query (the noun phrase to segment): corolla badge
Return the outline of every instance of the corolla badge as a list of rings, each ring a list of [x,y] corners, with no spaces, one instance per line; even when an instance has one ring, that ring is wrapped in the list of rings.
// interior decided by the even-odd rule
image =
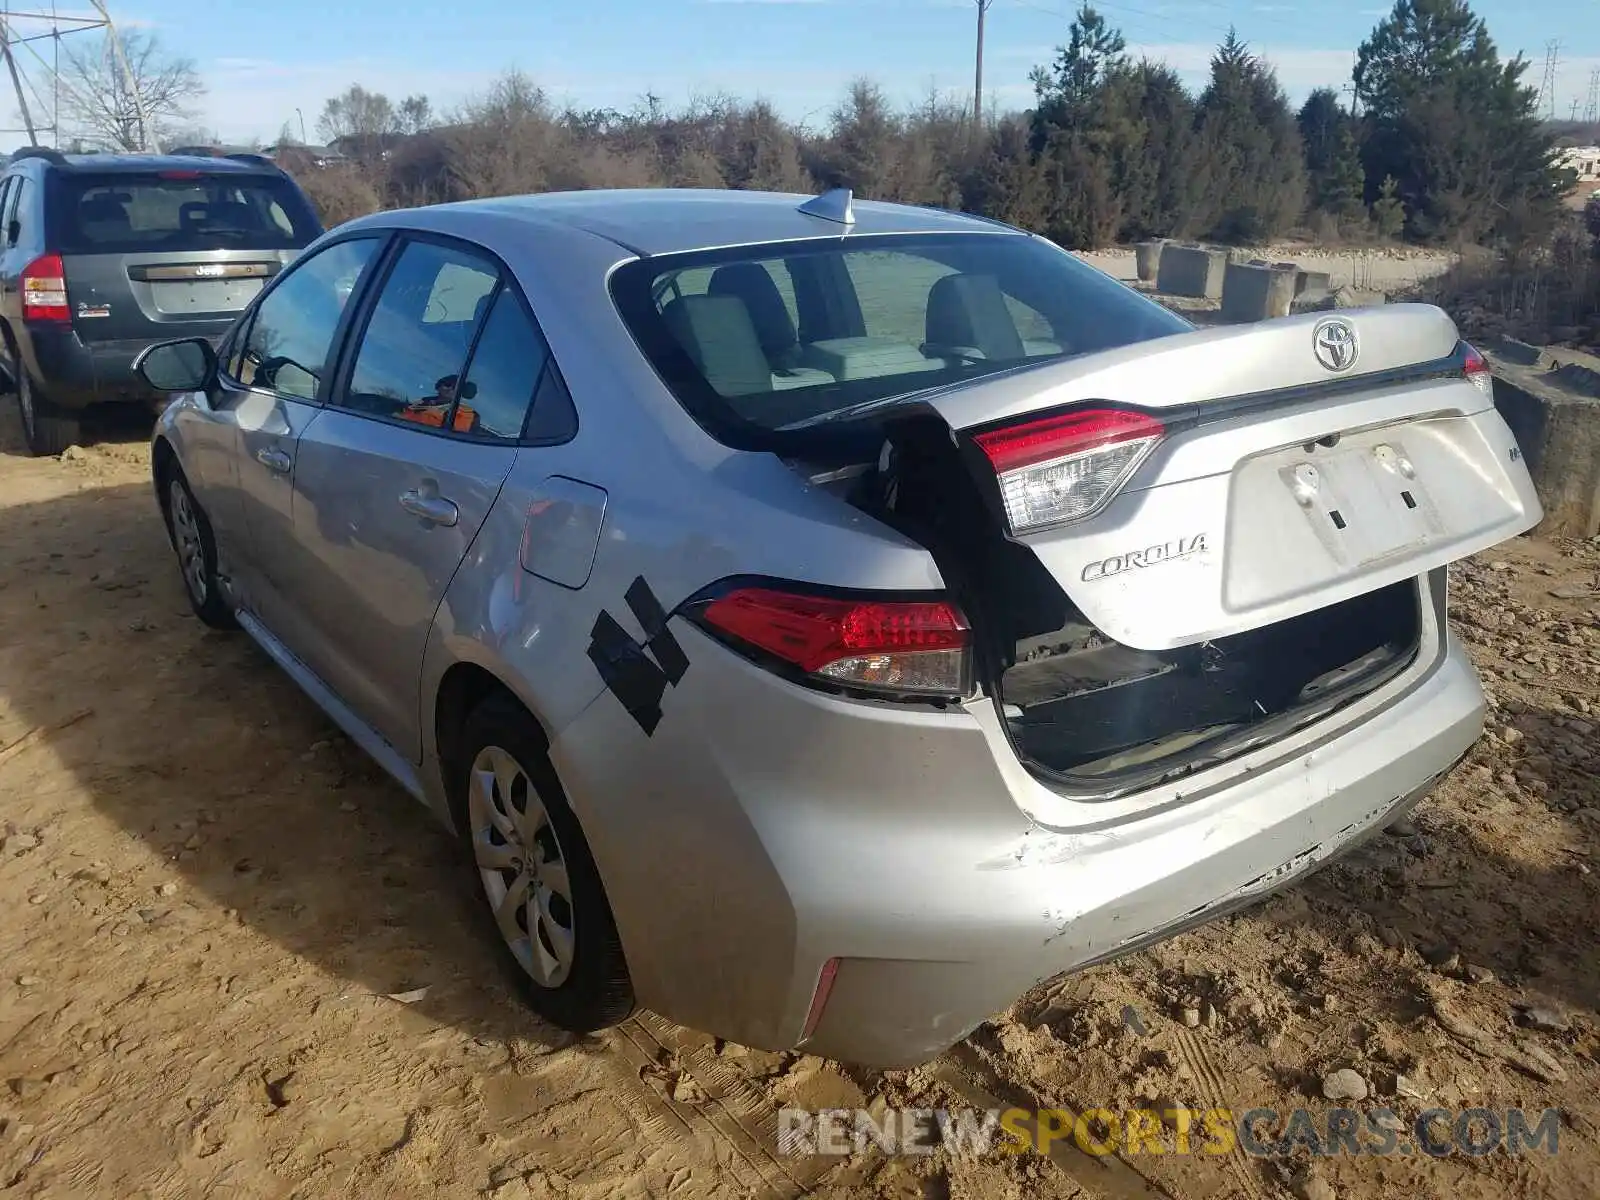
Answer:
[[[1116,576],[1130,570],[1152,567],[1203,553],[1207,550],[1207,533],[1202,532],[1177,538],[1160,544],[1129,550],[1123,553],[1089,563],[1082,570],[1080,577],[1083,582],[1091,582]]]
[[[1343,372],[1352,367],[1358,359],[1360,351],[1358,336],[1354,327],[1347,319],[1335,317],[1326,319],[1316,324],[1313,331],[1313,344],[1315,356],[1322,365],[1331,372]]]

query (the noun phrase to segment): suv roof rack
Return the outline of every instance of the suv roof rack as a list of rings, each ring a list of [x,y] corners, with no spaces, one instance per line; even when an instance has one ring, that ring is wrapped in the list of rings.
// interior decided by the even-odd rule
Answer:
[[[28,158],[39,158],[59,166],[68,165],[65,156],[53,148],[34,146],[19,148],[11,156],[11,161],[15,162]]]

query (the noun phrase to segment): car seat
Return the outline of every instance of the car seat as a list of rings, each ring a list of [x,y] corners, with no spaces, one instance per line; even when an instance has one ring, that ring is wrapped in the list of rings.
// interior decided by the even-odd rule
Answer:
[[[935,282],[929,292],[925,317],[924,353],[938,357],[1008,362],[1025,358],[1025,348],[1002,291],[993,275],[959,273],[944,276]]]

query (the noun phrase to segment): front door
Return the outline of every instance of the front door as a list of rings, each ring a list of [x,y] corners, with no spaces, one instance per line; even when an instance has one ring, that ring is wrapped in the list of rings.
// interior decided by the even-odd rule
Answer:
[[[306,663],[391,746],[415,762],[420,756],[418,687],[426,638],[444,594],[493,504],[518,452],[527,413],[546,355],[519,294],[492,258],[463,243],[428,239],[405,243],[380,284],[344,373],[329,393],[329,404],[300,437],[294,471],[295,592],[311,599]]]
[[[276,637],[299,656],[305,637],[306,599],[294,593],[285,569],[293,559],[293,479],[299,440],[321,411],[320,399],[334,355],[346,307],[364,272],[375,263],[384,238],[376,235],[337,242],[296,264],[259,303],[246,331],[223,365],[212,407],[229,412],[236,431],[237,505],[227,507],[239,515],[239,536],[229,555],[235,590],[243,606],[253,612]]]

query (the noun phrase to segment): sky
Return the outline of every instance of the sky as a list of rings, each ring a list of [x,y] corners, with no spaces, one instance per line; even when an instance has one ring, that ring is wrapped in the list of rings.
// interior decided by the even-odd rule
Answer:
[[[228,0],[203,14],[192,0],[109,0],[117,24],[153,35],[166,50],[193,59],[208,86],[194,123],[228,141],[275,141],[286,122],[315,142],[323,102],[355,82],[398,99],[421,91],[444,113],[480,92],[513,66],[529,74],[559,104],[627,109],[651,92],[673,106],[714,92],[769,100],[788,118],[822,128],[850,79],[868,75],[906,106],[936,91],[971,97],[976,0],[465,0],[449,5],[411,0],[274,0],[269,5]],[[1211,51],[1231,26],[1278,70],[1281,83],[1296,102],[1315,86],[1348,84],[1355,48],[1388,11],[1382,0],[1138,0],[1108,3],[1096,6],[1125,36],[1132,52],[1167,61],[1193,86],[1203,82]],[[1555,91],[1557,115],[1566,117],[1575,98],[1583,115],[1592,70],[1600,69],[1600,0],[1480,0],[1476,7],[1504,55],[1520,52],[1532,62],[1528,78],[1536,87],[1543,76],[1547,41],[1562,40]],[[1073,0],[994,0],[986,26],[985,102],[1013,110],[1032,100],[1029,72],[1065,41]],[[47,93],[47,73],[31,52],[20,55],[32,85]],[[0,0],[11,13],[53,10],[44,0]],[[11,19],[20,35],[44,31],[39,21]],[[87,6],[64,0],[54,12],[83,15]],[[50,42],[29,43],[48,57]]]

